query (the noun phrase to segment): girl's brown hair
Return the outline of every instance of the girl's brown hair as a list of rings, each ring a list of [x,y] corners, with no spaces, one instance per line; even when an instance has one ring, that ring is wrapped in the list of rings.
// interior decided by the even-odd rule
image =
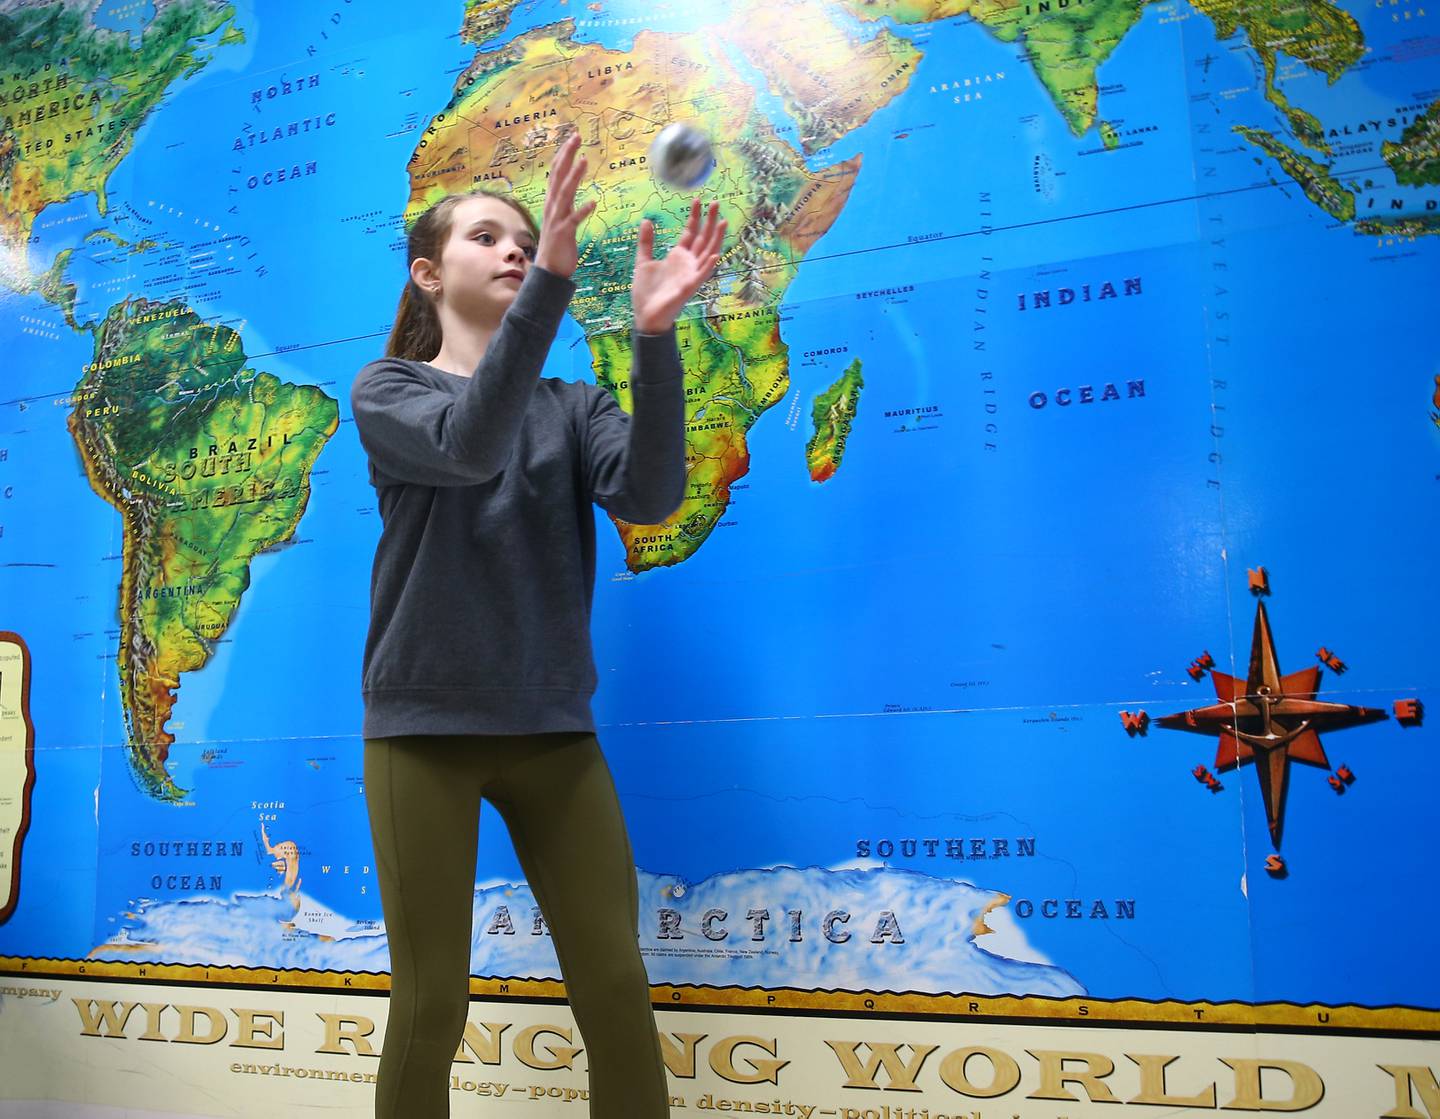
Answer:
[[[393,328],[386,343],[385,356],[426,362],[438,354],[443,340],[439,319],[432,298],[408,277],[400,299]],[[453,225],[454,210],[461,201],[474,197],[493,197],[508,204],[521,215],[538,244],[540,230],[533,216],[525,206],[510,195],[484,188],[477,188],[468,192],[448,194],[430,206],[416,219],[407,236],[407,272],[416,259],[423,258],[438,262]]]

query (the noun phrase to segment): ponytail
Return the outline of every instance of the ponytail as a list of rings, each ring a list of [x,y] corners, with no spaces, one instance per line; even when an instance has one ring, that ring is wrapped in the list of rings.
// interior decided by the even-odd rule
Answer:
[[[409,279],[402,290],[393,328],[386,343],[385,356],[417,361],[428,361],[439,353],[442,341],[442,332],[434,303]]]

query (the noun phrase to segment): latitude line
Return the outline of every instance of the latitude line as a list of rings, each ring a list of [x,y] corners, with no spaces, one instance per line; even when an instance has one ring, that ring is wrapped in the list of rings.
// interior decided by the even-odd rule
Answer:
[[[797,263],[793,261],[752,270],[762,272],[791,267],[799,267],[812,262],[843,259],[852,256],[903,248],[912,248],[982,235],[1036,228],[1069,221],[1108,216],[1152,208],[1219,198],[1261,190],[1278,189],[1286,184],[1277,181],[1127,205],[1055,217],[942,235],[922,241],[881,244],[826,254],[805,256]],[[389,329],[369,333],[292,346],[281,350],[247,355],[247,361],[352,342],[388,336]],[[63,392],[39,394],[0,402],[0,406],[55,398],[75,390],[69,389]],[[1387,164],[1345,170],[1344,174],[1350,176],[1388,169]],[[737,272],[718,272],[717,275],[737,275]],[[778,315],[779,303],[773,309]]]
[[[837,259],[858,254],[896,248],[905,248],[980,235],[1035,228],[1058,223],[1095,217],[1101,217],[1162,206],[1212,199],[1259,190],[1277,189],[1287,184],[1276,182],[1266,182],[1247,186],[1133,204],[987,228],[943,235],[916,242],[899,242],[821,255],[808,255],[800,260],[803,265],[813,261]],[[1347,176],[1388,169],[1388,165],[1382,164],[1345,171]]]

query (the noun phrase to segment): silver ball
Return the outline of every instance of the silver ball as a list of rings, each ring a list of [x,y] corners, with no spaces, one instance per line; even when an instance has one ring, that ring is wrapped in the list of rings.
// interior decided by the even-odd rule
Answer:
[[[716,166],[709,138],[702,132],[687,124],[673,123],[664,128],[651,143],[648,156],[652,172],[661,182],[680,190],[692,190],[704,183]]]

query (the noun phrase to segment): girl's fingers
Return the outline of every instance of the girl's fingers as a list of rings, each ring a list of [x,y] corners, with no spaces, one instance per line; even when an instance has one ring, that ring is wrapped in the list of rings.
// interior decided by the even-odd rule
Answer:
[[[561,145],[557,156],[556,165],[559,170],[567,170],[573,162],[575,154],[580,147],[580,135],[578,129],[571,131]]]
[[[581,156],[573,163],[570,174],[565,181],[565,191],[569,196],[573,196],[588,167],[588,158]]]
[[[547,196],[546,203],[546,224],[557,226],[567,224],[572,225],[576,224],[593,211],[598,202],[594,201],[586,204],[585,212],[576,211],[575,198],[579,182],[585,170],[585,162],[582,158],[576,169],[576,173],[570,182],[556,182]]]
[[[698,197],[693,199],[689,215],[681,235],[677,240],[676,247],[691,249],[696,237],[698,228],[698,218],[700,202]]]
[[[593,200],[574,210],[557,222],[555,228],[565,231],[573,236],[578,228],[595,210],[598,205],[598,200]]]
[[[553,186],[557,205],[568,211],[573,208],[579,184],[586,169],[586,160],[581,157],[564,176],[554,180]]]
[[[637,243],[637,262],[647,262],[653,260],[654,232],[654,225],[650,219],[646,219],[641,222]]]
[[[700,232],[696,249],[697,256],[704,257],[716,251],[723,236],[723,222],[717,221],[718,209],[718,203],[712,203],[709,209],[705,223]]]
[[[569,174],[577,146],[578,132],[573,132],[562,144],[552,166],[551,177],[552,183],[563,183]]]
[[[551,188],[547,190],[546,207],[552,214],[562,214],[572,207],[575,188],[584,172],[585,158],[581,158],[577,168],[575,158],[580,142],[579,131],[573,131],[561,145],[551,171]]]
[[[713,223],[706,228],[705,235],[697,249],[697,255],[703,259],[712,256],[718,257],[719,250],[722,246],[726,227],[726,223],[722,221]]]

